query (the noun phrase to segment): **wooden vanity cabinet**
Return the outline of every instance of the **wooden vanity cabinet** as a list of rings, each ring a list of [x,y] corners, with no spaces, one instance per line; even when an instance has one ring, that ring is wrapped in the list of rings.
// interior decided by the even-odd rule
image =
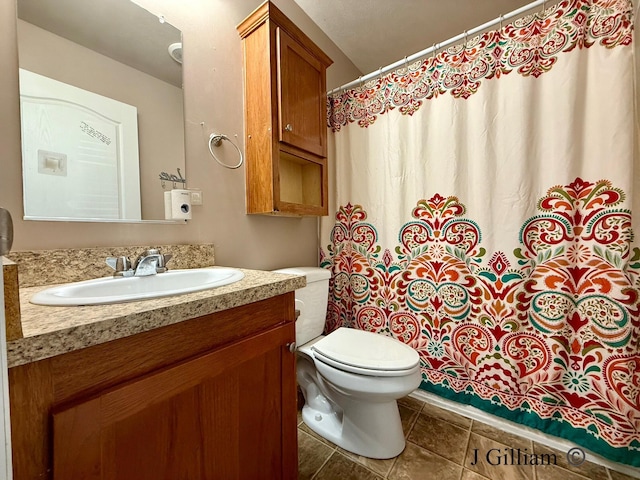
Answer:
[[[244,59],[245,126],[246,142],[246,199],[247,213],[286,215],[328,215],[326,91],[326,68],[333,63],[307,36],[270,2],[265,2],[237,27],[243,43]]]
[[[297,455],[295,355],[287,346],[295,341],[293,297],[291,293],[255,303],[10,369],[10,387],[14,476],[15,480],[51,478],[55,480],[86,479],[116,480],[297,479]]]

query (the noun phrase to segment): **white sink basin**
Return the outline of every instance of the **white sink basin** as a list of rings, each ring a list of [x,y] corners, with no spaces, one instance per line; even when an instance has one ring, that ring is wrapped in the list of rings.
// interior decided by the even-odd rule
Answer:
[[[34,304],[53,306],[67,306],[90,305],[121,303],[200,291],[236,282],[244,278],[244,273],[237,269],[221,267],[181,270],[171,270],[167,272],[155,275],[139,277],[108,277],[56,286],[42,291],[32,296],[30,302]]]

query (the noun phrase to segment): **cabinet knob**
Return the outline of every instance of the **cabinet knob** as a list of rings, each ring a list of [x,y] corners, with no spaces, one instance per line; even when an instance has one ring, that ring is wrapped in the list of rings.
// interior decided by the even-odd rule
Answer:
[[[285,128],[283,129],[288,132],[292,132],[293,130],[293,128],[291,124],[286,124]]]
[[[290,352],[294,353],[297,347],[297,346],[295,342],[290,342],[292,343],[287,343],[287,345],[286,345]]]

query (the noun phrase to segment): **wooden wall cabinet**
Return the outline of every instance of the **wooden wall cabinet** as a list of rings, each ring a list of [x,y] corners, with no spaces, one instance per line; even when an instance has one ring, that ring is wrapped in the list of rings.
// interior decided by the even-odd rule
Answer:
[[[15,480],[47,479],[60,480],[81,479],[112,480],[297,479],[297,455],[295,354],[286,345],[295,341],[293,299],[292,293],[255,303],[14,368],[9,369],[14,473]]]
[[[237,27],[243,43],[244,59],[245,132],[246,136],[246,201],[247,213],[286,215],[328,215],[326,91],[326,68],[333,63],[310,39],[270,2],[265,2]]]

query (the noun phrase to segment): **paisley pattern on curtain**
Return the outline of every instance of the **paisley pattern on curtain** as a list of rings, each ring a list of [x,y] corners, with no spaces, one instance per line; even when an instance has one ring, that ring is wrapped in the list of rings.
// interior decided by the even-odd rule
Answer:
[[[541,213],[522,224],[518,247],[514,251],[519,265],[512,265],[501,251],[489,256],[481,244],[481,230],[475,222],[465,217],[465,206],[455,197],[438,195],[418,202],[412,213],[413,220],[402,227],[394,254],[379,245],[375,226],[369,224],[362,206],[349,204],[339,209],[327,255],[320,264],[333,270],[327,327],[329,331],[343,325],[390,335],[415,348],[421,357],[425,382],[462,394],[473,394],[485,401],[536,414],[542,420],[567,423],[605,442],[605,449],[640,449],[640,248],[630,249],[631,211],[619,207],[626,194],[607,181],[589,182],[578,178],[569,185],[552,187],[537,205]],[[594,441],[577,441],[598,452],[604,449]]]
[[[411,115],[422,106],[423,102],[448,92],[456,98],[467,98],[477,92],[483,80],[487,80],[509,74],[515,70],[519,75],[537,77],[550,70],[557,61],[559,54],[569,52],[576,48],[588,48],[597,42],[608,48],[630,44],[632,40],[632,11],[627,0],[565,0],[541,13],[526,16],[498,30],[490,31],[468,40],[466,44],[454,46],[426,59],[415,62],[403,69],[372,80],[357,88],[328,97],[329,125],[334,131],[338,131],[346,124],[356,122],[363,127],[373,124],[378,116],[396,108],[403,114]]]
[[[333,199],[335,217],[321,220],[321,265],[332,271],[326,332],[343,325],[391,336],[413,347],[420,355],[423,381],[420,388],[571,441],[611,460],[640,467],[640,250],[632,232],[640,227],[632,212],[640,212],[640,183],[634,174],[640,166],[634,155],[633,29],[630,0],[566,0],[538,15],[531,15],[418,63],[329,99],[335,176]]]

